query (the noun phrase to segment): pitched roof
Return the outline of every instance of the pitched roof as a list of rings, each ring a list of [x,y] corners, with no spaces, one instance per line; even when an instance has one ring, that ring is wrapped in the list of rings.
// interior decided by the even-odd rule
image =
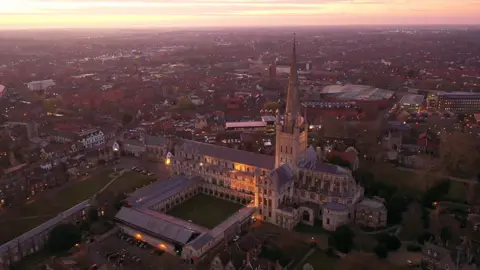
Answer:
[[[275,157],[252,152],[244,151],[232,148],[211,144],[204,143],[195,141],[181,139],[178,143],[185,151],[192,151],[197,154],[207,156],[214,157],[219,159],[226,160],[270,170],[274,169]]]
[[[137,190],[126,200],[132,206],[141,208],[146,209],[157,203],[162,201],[182,191],[199,184],[200,180],[196,178],[190,179],[186,178],[182,176],[174,176],[164,181],[158,181]]]
[[[157,212],[151,211],[143,211],[131,208],[122,207],[115,217],[116,221],[124,222],[130,225],[140,228],[144,229],[151,233],[176,242],[182,244],[187,244],[194,236],[200,234],[193,230],[163,219],[160,215],[157,215]]]
[[[295,176],[293,172],[288,164],[284,164],[279,167],[274,169],[275,170],[270,171],[269,175],[268,175],[271,180],[277,191],[279,190],[285,185],[290,182],[294,180],[294,176]]]

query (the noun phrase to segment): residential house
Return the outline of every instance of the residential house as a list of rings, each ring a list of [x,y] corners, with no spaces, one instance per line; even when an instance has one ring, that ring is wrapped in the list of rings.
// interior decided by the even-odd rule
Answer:
[[[90,130],[85,130],[78,133],[77,134],[78,138],[79,137],[78,141],[82,144],[84,148],[88,149],[96,147],[105,144],[105,137],[104,132],[98,129],[88,129]]]
[[[387,210],[385,205],[384,200],[378,197],[375,197],[372,199],[365,198],[357,204],[355,215],[355,223],[359,224],[365,227],[374,228],[385,227],[387,224]]]

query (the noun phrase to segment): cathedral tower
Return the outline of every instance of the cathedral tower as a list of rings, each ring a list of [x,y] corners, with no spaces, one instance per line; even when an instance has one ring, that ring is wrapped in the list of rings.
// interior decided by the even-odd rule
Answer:
[[[298,163],[303,156],[307,149],[308,131],[308,126],[305,119],[301,114],[301,108],[298,81],[296,59],[296,41],[294,35],[289,81],[286,104],[286,108],[284,118],[282,122],[278,113],[277,112],[276,131],[276,142],[275,163],[275,167],[278,167],[285,163],[290,165],[292,169],[296,168]]]

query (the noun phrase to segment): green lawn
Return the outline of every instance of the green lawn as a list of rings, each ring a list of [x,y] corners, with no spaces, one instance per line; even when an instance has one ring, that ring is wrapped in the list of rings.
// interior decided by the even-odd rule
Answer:
[[[324,234],[328,235],[332,233],[328,231],[327,232],[324,228],[323,230],[322,222],[318,220],[318,221],[315,222],[314,226],[312,226],[305,224],[300,223],[298,224],[294,227],[294,231],[301,233],[316,235],[315,234],[321,235],[319,234]]]
[[[243,205],[235,203],[211,196],[203,194],[198,194],[183,203],[176,206],[167,213],[170,215],[185,220],[190,220],[194,223],[207,228],[211,229],[213,228],[225,220],[230,216],[243,207]]]
[[[128,193],[132,192],[141,187],[151,184],[155,179],[149,176],[134,172],[125,172],[123,176],[114,181],[107,189],[109,192],[118,193]]]
[[[359,167],[373,173],[376,181],[382,182],[394,186],[407,193],[412,194],[420,194],[426,191],[430,187],[442,179],[436,176],[432,176],[429,183],[425,183],[417,173],[409,171],[401,170],[389,164],[381,163],[376,163],[363,160]],[[466,201],[469,186],[457,181],[450,181],[450,189],[447,198],[457,201]]]
[[[413,172],[398,169],[392,165],[383,163],[376,163],[368,161],[362,160],[360,167],[361,169],[365,169],[370,172],[373,173],[376,181],[381,182],[395,186],[403,189],[410,190],[416,192],[422,192],[425,190],[426,186],[424,182],[420,181],[418,176]]]
[[[3,230],[0,230],[0,243],[4,243],[36,227],[60,213],[89,198],[106,185],[111,179],[108,175],[113,171],[109,170],[105,170],[83,180],[68,184],[69,186],[56,191],[52,191],[52,194],[38,197],[21,206],[10,209],[5,213],[0,216],[0,226]]]
[[[308,263],[312,265],[315,270],[334,270],[336,267],[337,263],[339,259],[335,257],[331,256],[328,256],[325,252],[318,250],[308,257],[308,258],[304,263],[304,264]]]

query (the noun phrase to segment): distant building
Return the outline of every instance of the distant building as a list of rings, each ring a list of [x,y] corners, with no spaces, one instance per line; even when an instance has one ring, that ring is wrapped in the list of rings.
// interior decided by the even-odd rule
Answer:
[[[403,96],[399,103],[400,103],[400,107],[401,106],[408,111],[415,112],[417,112],[420,108],[420,107],[423,103],[425,99],[423,95],[409,94],[407,94]]]
[[[453,113],[457,113],[472,114],[480,112],[480,93],[460,92],[453,92],[451,93],[442,93],[438,94],[437,108],[442,111],[448,111]]]
[[[34,81],[27,83],[27,86],[29,90],[34,91],[38,91],[45,90],[50,87],[56,85],[56,83],[51,79],[47,80],[37,81]]]
[[[101,130],[97,129],[90,129],[77,133],[78,138],[79,137],[78,141],[83,145],[83,147],[87,149],[96,147],[105,144],[105,138],[104,134]]]

